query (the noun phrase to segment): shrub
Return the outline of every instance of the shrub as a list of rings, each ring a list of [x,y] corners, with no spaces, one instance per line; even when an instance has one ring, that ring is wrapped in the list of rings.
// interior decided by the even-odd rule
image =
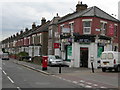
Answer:
[[[17,54],[17,58],[18,56],[19,60],[23,60],[23,57],[26,57],[30,55],[26,52],[21,52]]]

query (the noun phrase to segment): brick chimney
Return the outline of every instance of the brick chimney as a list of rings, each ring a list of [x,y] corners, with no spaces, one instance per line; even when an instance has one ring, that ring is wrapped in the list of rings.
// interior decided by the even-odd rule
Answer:
[[[21,29],[20,34],[23,34],[23,31]]]
[[[46,19],[43,17],[42,16],[41,25],[42,25],[46,23]]]
[[[15,35],[18,36],[20,34],[18,33]]]
[[[82,2],[78,1],[78,4],[76,6],[76,12],[82,11],[86,9],[87,9],[88,6],[86,4],[82,4]]]
[[[25,28],[25,32],[29,31],[28,30],[28,28]]]
[[[12,36],[15,37],[15,34]]]
[[[33,29],[37,28],[36,27],[35,21],[34,23],[33,21],[32,28]]]

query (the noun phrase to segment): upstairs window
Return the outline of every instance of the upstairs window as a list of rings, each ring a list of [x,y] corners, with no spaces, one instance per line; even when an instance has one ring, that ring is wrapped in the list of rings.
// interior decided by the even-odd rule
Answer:
[[[100,27],[101,35],[106,35],[107,31],[107,22],[103,21],[100,22]]]
[[[115,24],[114,29],[114,36],[117,37],[118,28],[117,24]]]
[[[83,21],[83,34],[91,34],[91,23],[92,19],[85,19],[81,20]]]
[[[53,34],[53,30],[51,28],[49,31],[49,38],[52,38]]]
[[[71,35],[73,35],[74,29],[74,21],[69,23],[70,31]]]
[[[60,33],[63,34],[63,32],[64,24],[60,25]]]

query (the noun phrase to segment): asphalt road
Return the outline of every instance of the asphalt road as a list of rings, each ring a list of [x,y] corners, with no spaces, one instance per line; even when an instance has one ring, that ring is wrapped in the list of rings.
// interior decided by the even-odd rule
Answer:
[[[81,86],[79,85],[74,84],[60,79],[50,75],[46,75],[39,72],[37,72],[33,70],[27,68],[16,64],[14,63],[10,60],[3,60],[2,63],[2,70],[1,68],[2,74],[2,88],[15,88],[19,90],[21,90],[23,88],[81,88]]]

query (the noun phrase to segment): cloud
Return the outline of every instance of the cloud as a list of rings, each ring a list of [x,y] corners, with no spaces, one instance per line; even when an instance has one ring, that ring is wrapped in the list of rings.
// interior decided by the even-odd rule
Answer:
[[[0,28],[2,28],[3,36],[3,38],[5,38],[14,34],[18,32],[20,32],[20,30],[26,27],[31,28],[31,24],[34,22],[35,22],[39,25],[40,25],[40,21],[42,17],[44,17],[48,20],[51,20],[56,14],[57,13],[61,16],[63,16],[69,13],[70,13],[74,12],[72,11],[73,9],[75,12],[76,7],[77,2],[78,4],[78,0],[33,0],[35,1],[31,0],[4,0],[2,4],[0,2],[0,21],[3,21],[1,22],[0,23]],[[115,0],[114,2],[109,0],[100,0],[102,1],[96,0],[79,0],[84,2],[83,3],[88,5],[89,7],[94,6],[96,6],[108,13],[117,15],[118,11],[118,1],[120,0]],[[2,9],[2,13],[1,11]],[[10,1],[12,2],[9,2]]]
[[[70,8],[72,4],[72,3],[61,2],[57,3],[55,2],[51,2],[47,3],[45,2],[35,3],[37,2],[30,3],[22,2],[18,3],[14,2],[6,2],[8,3],[3,3],[2,8],[2,22],[3,38],[7,37],[6,36],[14,35],[11,33],[20,32],[20,30],[26,27],[31,28],[32,21],[33,22],[35,22],[40,25],[40,21],[42,17],[44,17],[48,20],[51,20],[56,14],[57,13],[58,13],[59,11],[60,15],[65,15],[65,13],[67,14],[70,10]],[[70,6],[66,8],[65,4],[69,4]],[[10,34],[8,35],[6,35],[8,34],[6,33]]]

